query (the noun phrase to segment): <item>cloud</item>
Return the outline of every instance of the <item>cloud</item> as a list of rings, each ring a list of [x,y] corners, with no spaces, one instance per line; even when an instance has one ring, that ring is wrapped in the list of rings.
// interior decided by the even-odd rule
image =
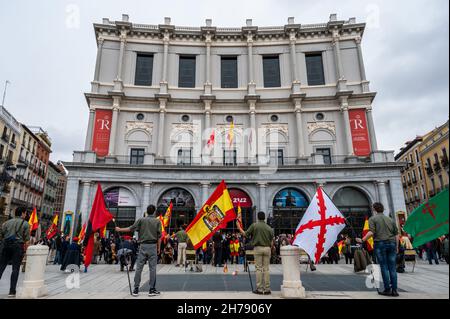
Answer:
[[[87,1],[81,0],[40,2],[29,0],[25,1],[0,1],[0,24],[5,31],[1,42],[5,44],[0,51],[0,85],[7,79],[11,81],[5,105],[19,121],[32,125],[38,125],[48,130],[54,143],[52,160],[71,160],[73,150],[83,149],[87,125],[88,111],[83,93],[89,91],[95,65],[96,47],[92,23],[101,21],[104,16],[119,21],[122,13],[128,13],[132,22],[155,24],[162,23],[164,16],[172,16],[172,23],[179,25],[196,26],[203,25],[206,18],[212,18],[215,26],[243,26],[246,18],[253,18],[255,26],[285,25],[288,16],[294,16],[297,23],[319,23],[327,21],[330,13],[337,13],[339,19],[355,18],[369,23],[363,41],[363,50],[367,75],[372,89],[378,92],[374,105],[374,115],[379,148],[397,150],[407,141],[443,123],[448,119],[449,52],[448,37],[449,33],[448,0],[426,1],[422,0],[400,1],[376,0],[371,1],[349,0],[345,1],[323,0],[314,2],[303,0],[231,0],[223,1],[197,0],[167,0],[162,2],[138,0],[132,1],[107,0]]]

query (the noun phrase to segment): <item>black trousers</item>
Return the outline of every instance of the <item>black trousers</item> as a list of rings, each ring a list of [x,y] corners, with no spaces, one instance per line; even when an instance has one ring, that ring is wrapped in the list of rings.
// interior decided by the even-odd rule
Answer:
[[[20,268],[24,254],[23,248],[21,244],[4,245],[0,258],[0,279],[1,279],[6,268],[9,262],[13,263],[12,264],[12,269],[10,285],[10,294],[16,294],[16,288],[20,270]]]
[[[216,266],[221,265],[223,261],[222,260],[222,247],[218,246],[220,247],[216,247],[215,252],[214,265]]]

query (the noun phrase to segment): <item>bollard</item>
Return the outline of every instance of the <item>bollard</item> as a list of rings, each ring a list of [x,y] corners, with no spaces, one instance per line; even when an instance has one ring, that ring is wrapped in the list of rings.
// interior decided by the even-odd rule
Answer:
[[[22,288],[18,292],[18,298],[22,298],[26,299],[33,298],[38,298],[47,295],[47,288],[44,282],[44,276],[49,247],[44,245],[35,245],[33,246],[29,246],[27,250],[27,260],[25,272],[25,276]]]
[[[306,298],[305,290],[300,279],[300,248],[295,246],[282,246],[281,249],[281,254],[283,270],[283,283],[281,287],[281,294],[282,298],[296,298],[294,299]]]

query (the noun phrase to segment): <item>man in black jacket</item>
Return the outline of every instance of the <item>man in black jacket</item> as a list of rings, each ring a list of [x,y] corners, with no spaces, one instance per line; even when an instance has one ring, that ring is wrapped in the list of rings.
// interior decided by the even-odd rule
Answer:
[[[222,255],[223,243],[222,245],[223,239],[221,233],[221,231],[217,231],[213,236],[214,250],[214,266],[217,267],[221,267],[223,266],[222,261]]]

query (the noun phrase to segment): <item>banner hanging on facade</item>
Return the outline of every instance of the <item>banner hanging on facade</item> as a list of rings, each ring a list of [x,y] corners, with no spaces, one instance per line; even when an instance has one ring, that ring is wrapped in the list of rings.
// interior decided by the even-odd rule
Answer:
[[[371,149],[367,124],[366,114],[365,109],[356,109],[352,110],[349,110],[350,125],[353,147],[354,154],[357,156],[369,156],[371,152]]]
[[[93,136],[92,151],[96,152],[97,156],[103,157],[108,155],[109,149],[110,138],[112,117],[112,110],[100,110],[96,110]]]

